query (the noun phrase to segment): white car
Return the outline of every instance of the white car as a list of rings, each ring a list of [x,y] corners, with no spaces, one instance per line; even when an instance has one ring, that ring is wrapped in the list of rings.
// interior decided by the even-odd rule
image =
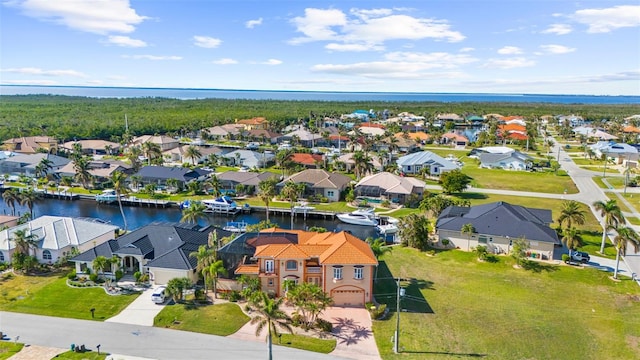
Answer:
[[[161,286],[157,288],[156,288],[152,294],[151,296],[151,300],[156,304],[162,304],[165,302],[166,298],[166,286]]]

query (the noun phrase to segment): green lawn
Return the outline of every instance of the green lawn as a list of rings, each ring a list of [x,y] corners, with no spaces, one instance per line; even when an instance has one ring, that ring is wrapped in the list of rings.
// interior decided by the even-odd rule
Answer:
[[[41,315],[102,321],[119,313],[136,298],[139,294],[114,296],[107,295],[102,288],[71,288],[66,285],[66,276],[58,274],[46,276],[26,276],[18,275],[0,282],[0,310]],[[95,308],[95,318],[92,319],[90,311],[91,307]]]
[[[101,360],[106,359],[107,355],[103,352],[100,354],[97,353],[97,351],[88,351],[83,353],[79,353],[68,351],[54,357],[52,360],[56,360],[60,359],[67,360]]]
[[[222,336],[226,336],[234,333],[240,329],[245,323],[249,321],[249,317],[245,315],[237,304],[233,303],[220,304],[205,306],[197,306],[178,304],[165,307],[154,319],[154,326],[176,329]]]
[[[17,353],[21,351],[21,350],[24,346],[24,344],[0,340],[0,360],[5,360],[11,357]]]
[[[313,337],[301,335],[296,335],[284,333],[280,339],[274,338],[273,343],[276,344],[304,350],[327,354],[331,352],[335,349],[337,341],[334,339],[324,340]]]
[[[394,356],[390,340],[395,330],[396,318],[394,313],[386,320],[374,322],[373,328],[377,344],[383,359],[464,358],[483,357],[494,359],[636,359],[640,357],[640,325],[640,301],[637,284],[625,278],[618,282],[611,281],[609,273],[564,265],[539,264],[531,270],[515,269],[511,257],[498,257],[498,262],[478,262],[474,254],[458,251],[446,251],[431,257],[413,249],[398,247],[384,257],[379,269],[375,293],[384,295],[377,299],[395,309],[395,276],[415,279],[407,282],[406,296],[402,303],[403,312],[400,317],[400,346],[404,353]]]

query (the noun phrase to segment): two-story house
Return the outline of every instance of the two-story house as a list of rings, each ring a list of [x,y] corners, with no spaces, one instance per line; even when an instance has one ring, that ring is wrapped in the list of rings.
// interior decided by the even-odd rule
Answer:
[[[330,232],[321,233],[271,228],[257,234],[246,234],[245,244],[250,248],[251,244],[255,245],[255,251],[251,257],[245,257],[243,262],[235,268],[235,274],[259,277],[261,281],[262,290],[277,296],[284,296],[286,292],[286,281],[315,283],[333,298],[333,306],[363,306],[367,302],[373,301],[373,281],[375,269],[378,262],[369,245],[362,240],[344,231],[336,233]],[[233,241],[243,241],[240,237]]]

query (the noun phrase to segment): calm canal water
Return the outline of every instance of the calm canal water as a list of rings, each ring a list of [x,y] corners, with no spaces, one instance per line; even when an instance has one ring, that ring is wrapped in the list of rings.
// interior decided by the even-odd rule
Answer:
[[[81,200],[69,201],[50,199],[41,199],[34,204],[34,217],[46,215],[73,217],[84,217],[97,218],[118,226],[123,227],[124,225],[118,205],[100,204],[91,200]],[[154,222],[179,222],[182,215],[178,208],[123,207],[127,220],[128,230],[133,230]],[[363,239],[370,237],[376,238],[380,236],[373,227],[345,224],[338,220],[333,220],[310,218],[305,220],[301,217],[294,218],[293,229],[304,229],[315,226],[323,227],[331,231],[349,230],[353,235]],[[230,221],[243,221],[249,224],[255,224],[266,219],[266,214],[261,211],[253,211],[249,214],[239,214],[235,216],[230,216],[215,214],[208,214],[206,220],[201,220],[200,225],[212,225],[223,227]],[[291,229],[291,220],[290,215],[278,215],[271,213],[270,220],[282,228]],[[4,202],[0,202],[0,214],[11,215],[11,209]],[[17,205],[16,210],[20,215],[28,211],[27,207]]]

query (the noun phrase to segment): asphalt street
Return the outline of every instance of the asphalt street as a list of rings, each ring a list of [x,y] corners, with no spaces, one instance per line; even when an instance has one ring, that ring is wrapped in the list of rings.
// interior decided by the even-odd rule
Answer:
[[[267,342],[243,341],[224,337],[167,329],[116,323],[89,321],[5,312],[0,312],[0,329],[13,341],[19,335],[19,342],[44,346],[69,349],[71,344],[82,345],[94,351],[99,343],[101,351],[161,360],[206,359],[218,358],[228,360],[239,360],[267,358]],[[343,359],[338,357],[273,345],[274,358],[281,359],[314,360]]]

